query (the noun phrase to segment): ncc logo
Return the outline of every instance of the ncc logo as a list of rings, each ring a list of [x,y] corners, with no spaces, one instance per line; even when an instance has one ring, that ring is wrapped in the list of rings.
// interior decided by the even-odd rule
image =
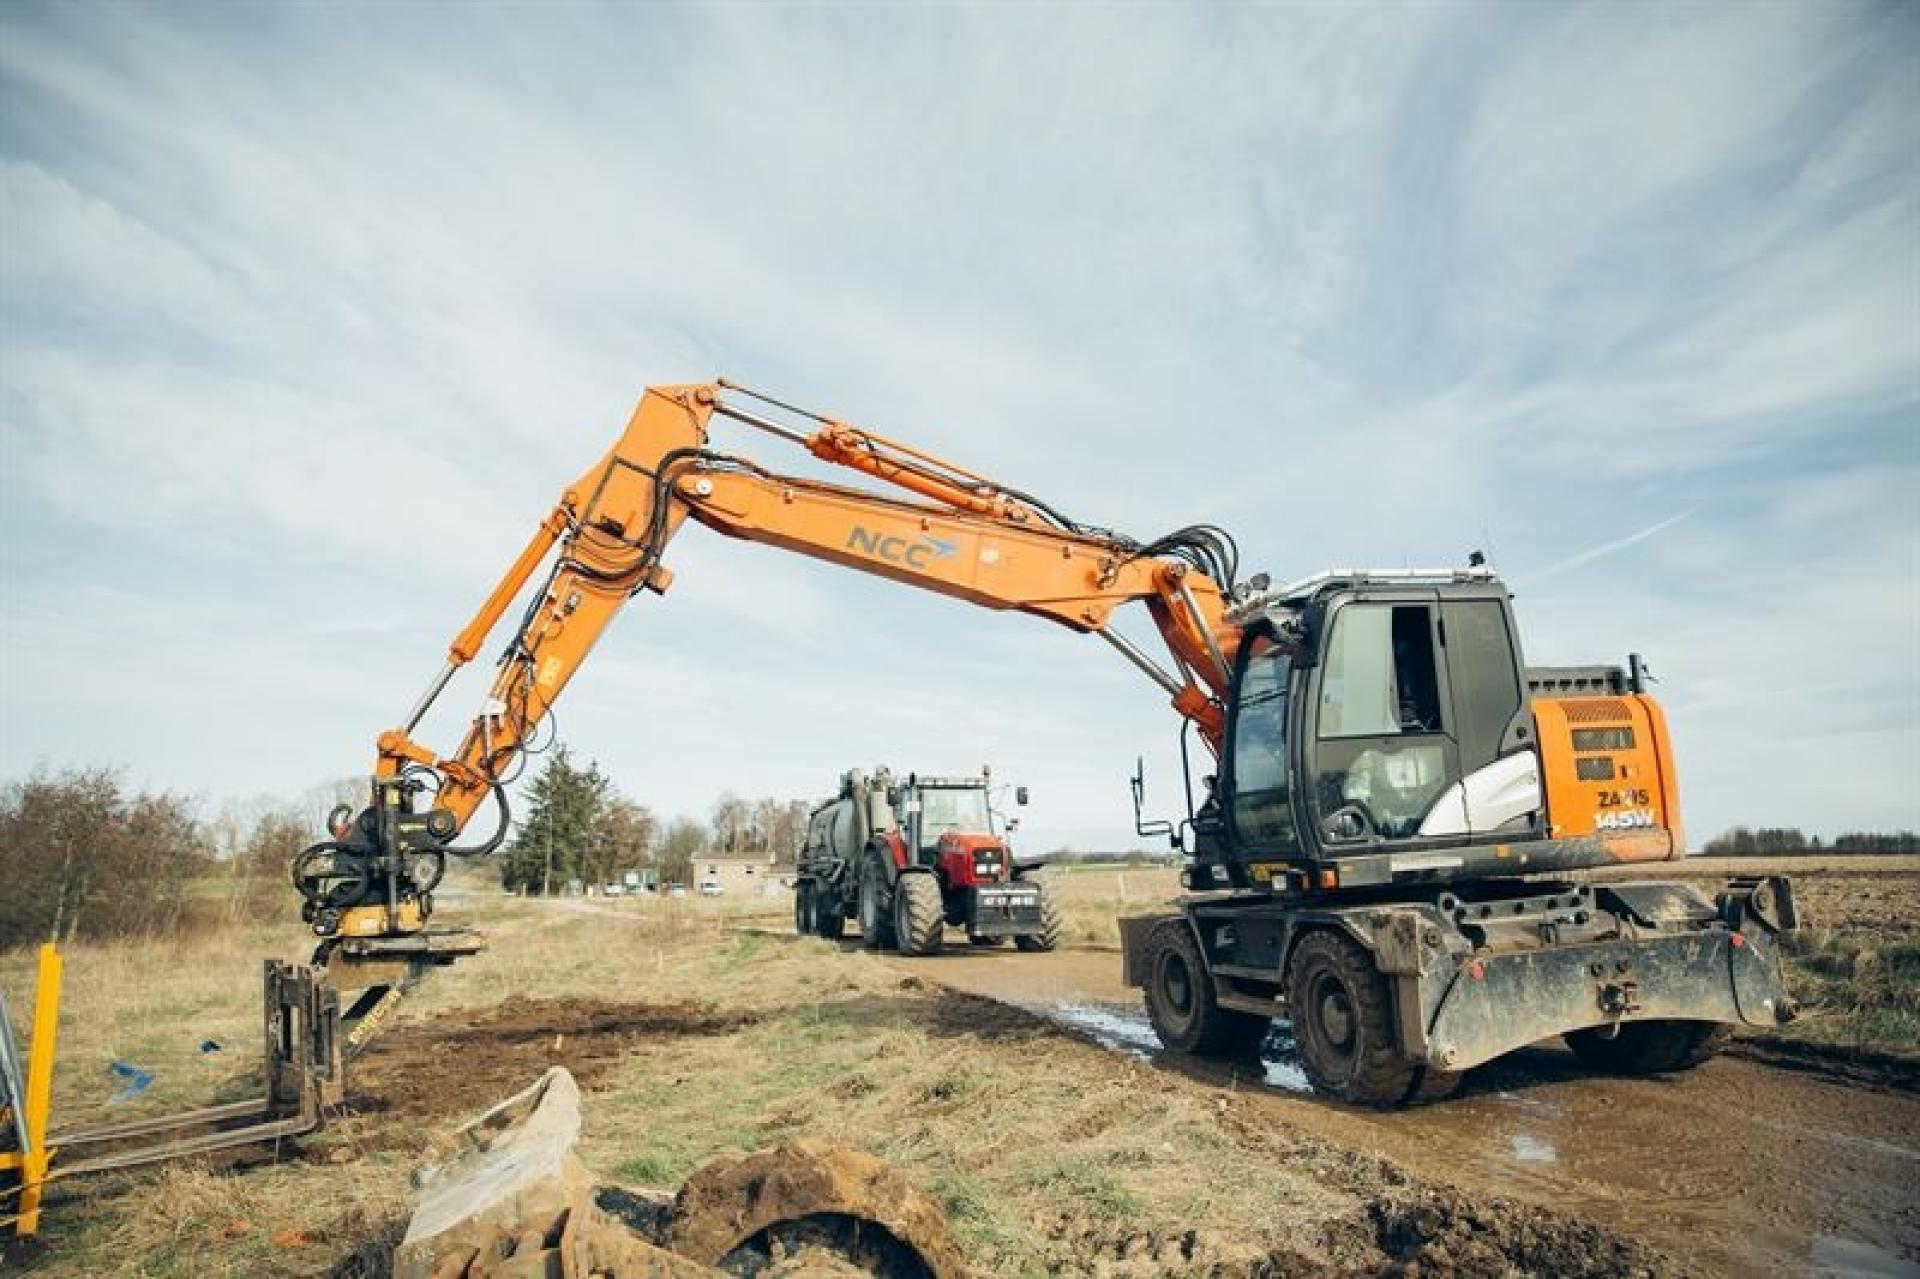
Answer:
[[[923,570],[934,561],[952,556],[957,552],[957,544],[927,535],[912,541],[896,535],[876,533],[856,524],[850,532],[846,547],[888,561]]]

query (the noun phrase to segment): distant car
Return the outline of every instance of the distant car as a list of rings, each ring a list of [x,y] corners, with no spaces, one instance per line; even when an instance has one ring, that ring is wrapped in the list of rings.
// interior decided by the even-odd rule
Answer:
[[[722,894],[723,890],[720,882],[716,879],[704,879],[699,884],[698,889],[700,896],[717,896]]]
[[[617,897],[625,895],[628,891],[626,886],[621,883],[609,883],[602,886],[602,895],[608,897]]]
[[[670,896],[674,898],[684,898],[687,894],[686,886],[681,884],[673,884],[670,890]]]

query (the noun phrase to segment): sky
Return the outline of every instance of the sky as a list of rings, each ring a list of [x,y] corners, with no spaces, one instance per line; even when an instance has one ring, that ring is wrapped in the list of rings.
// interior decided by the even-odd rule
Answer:
[[[1693,842],[1736,824],[1920,829],[1920,7],[1776,5],[1032,6],[29,6],[0,8],[0,778],[89,763],[219,806],[365,771],[475,607],[561,490],[613,440],[645,385],[729,377],[949,456],[1091,522],[1147,537],[1200,520],[1232,530],[1246,569],[1287,581],[1334,565],[1452,565],[1483,548],[1513,587],[1528,661],[1579,665],[1645,654],[1671,720]],[[1134,847],[1126,777],[1144,755],[1151,809],[1179,808],[1178,721],[1159,692],[1098,640],[687,528],[667,553],[679,582],[620,617],[558,708],[561,738],[661,813],[702,813],[717,791],[820,797],[849,766],[994,773],[1029,787],[1027,846]],[[479,675],[456,682],[419,737],[449,750],[483,692]],[[817,474],[795,450],[723,423],[715,442],[779,468]]]

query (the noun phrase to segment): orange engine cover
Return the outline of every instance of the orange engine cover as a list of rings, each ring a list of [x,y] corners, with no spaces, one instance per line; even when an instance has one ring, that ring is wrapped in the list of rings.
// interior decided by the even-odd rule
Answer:
[[[1589,835],[1604,837],[1663,831],[1671,834],[1670,856],[1684,855],[1685,843],[1679,808],[1677,776],[1664,713],[1652,697],[1642,694],[1534,699],[1532,705],[1538,737],[1550,838],[1563,839]]]

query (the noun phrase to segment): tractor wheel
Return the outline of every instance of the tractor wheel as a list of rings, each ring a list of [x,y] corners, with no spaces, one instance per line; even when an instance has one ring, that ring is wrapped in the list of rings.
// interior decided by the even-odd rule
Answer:
[[[1148,970],[1145,998],[1147,1014],[1157,1036],[1166,1047],[1180,1052],[1203,1056],[1253,1056],[1265,1040],[1271,1019],[1218,1006],[1212,981],[1191,928],[1184,919],[1167,919],[1155,926],[1145,947]]]
[[[935,954],[941,949],[944,929],[943,904],[939,883],[931,873],[922,871],[902,874],[896,882],[894,896],[894,932],[900,953],[914,956]]]
[[[794,928],[796,935],[804,937],[815,933],[813,891],[813,882],[802,878],[794,887]]]
[[[879,851],[869,851],[863,863],[858,889],[858,914],[862,942],[869,949],[880,949],[894,944],[892,911],[886,887],[887,867]]]
[[[1682,1071],[1696,1067],[1719,1051],[1731,1034],[1731,1027],[1712,1022],[1660,1019],[1620,1024],[1611,1036],[1608,1027],[1587,1028],[1565,1034],[1565,1043],[1584,1064],[1601,1072],[1624,1075],[1641,1075]]]
[[[1287,988],[1296,1043],[1304,1071],[1317,1091],[1357,1104],[1384,1107],[1401,1105],[1413,1091],[1419,1067],[1395,1046],[1390,989],[1365,948],[1344,934],[1321,929],[1309,934],[1298,944],[1289,968]]]
[[[1050,952],[1056,948],[1061,938],[1063,924],[1059,908],[1044,883],[1040,888],[1040,930],[1036,933],[1016,936],[1015,943],[1019,950],[1026,952]]]

